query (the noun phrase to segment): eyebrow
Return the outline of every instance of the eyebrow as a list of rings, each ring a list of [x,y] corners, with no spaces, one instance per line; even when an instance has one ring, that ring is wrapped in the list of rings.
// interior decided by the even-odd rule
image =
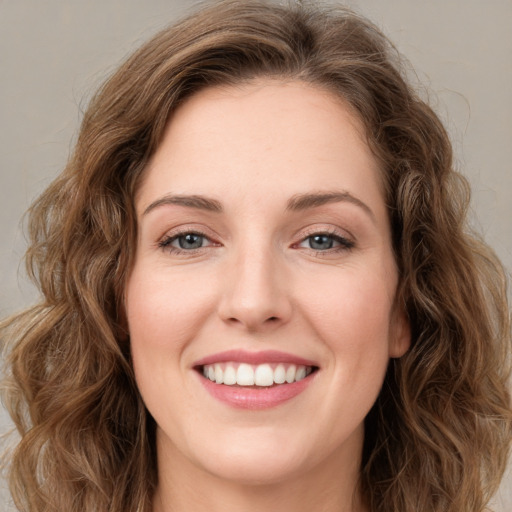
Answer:
[[[223,211],[221,203],[214,199],[196,195],[167,195],[154,201],[144,210],[143,215],[146,215],[153,210],[164,205],[176,205],[208,211],[219,213]]]
[[[348,192],[344,191],[335,191],[331,192],[324,192],[300,194],[295,195],[288,201],[287,210],[294,211],[299,211],[319,207],[330,203],[341,202],[349,202],[363,209],[371,218],[375,222],[376,218],[374,213],[368,205]]]
[[[308,193],[295,195],[288,201],[286,209],[290,211],[302,211],[308,209],[316,208],[330,203],[341,202],[348,202],[360,207],[375,221],[376,219],[374,213],[365,203],[348,192],[344,191],[334,191],[330,192]],[[222,204],[217,200],[203,196],[195,195],[173,195],[169,194],[152,202],[144,211],[142,215],[146,215],[153,210],[164,205],[176,205],[219,213],[223,211]]]

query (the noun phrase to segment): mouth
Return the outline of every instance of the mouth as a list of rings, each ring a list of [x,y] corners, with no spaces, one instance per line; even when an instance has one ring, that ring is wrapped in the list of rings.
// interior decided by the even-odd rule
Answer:
[[[291,384],[302,380],[318,370],[317,366],[288,363],[281,363],[271,362],[259,364],[251,364],[243,362],[233,361],[228,361],[196,366],[195,368],[203,377],[216,384],[228,386],[250,388],[267,388]]]
[[[258,410],[276,407],[295,398],[303,393],[315,379],[320,368],[314,362],[294,355],[276,351],[251,352],[236,350],[231,350],[206,357],[196,362],[193,367],[204,388],[215,399],[231,407],[239,409],[247,409]]]

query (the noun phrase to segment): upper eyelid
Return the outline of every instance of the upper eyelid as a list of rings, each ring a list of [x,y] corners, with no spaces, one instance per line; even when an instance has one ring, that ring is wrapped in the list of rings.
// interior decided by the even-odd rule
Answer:
[[[210,237],[197,231],[189,230],[182,231],[171,234],[167,234],[160,238],[155,244],[156,248],[170,254],[181,255],[187,254],[192,255],[210,247],[218,247],[220,244],[216,242]],[[173,243],[181,237],[188,234],[195,234],[207,240],[209,244],[200,247],[187,249],[174,246]]]
[[[213,243],[215,243],[214,237],[204,232],[199,230],[188,229],[186,230],[166,234],[162,239],[168,239],[175,240],[179,238],[190,234],[193,235],[199,236]]]
[[[159,240],[178,237],[187,234],[191,233],[203,236],[211,240],[219,237],[214,231],[205,226],[192,223],[178,226],[168,229],[159,238]]]
[[[357,245],[357,239],[353,236],[351,232],[338,225],[328,224],[316,223],[308,226],[299,231],[295,236],[296,241],[292,243],[291,247],[297,249],[303,249],[308,251],[312,251],[316,254],[323,254],[326,256],[335,252],[339,252],[340,248],[343,251],[354,249]],[[316,235],[325,235],[330,236],[338,240],[339,247],[333,247],[329,249],[322,250],[305,247],[300,247],[307,239]]]
[[[219,244],[215,236],[208,234],[210,230],[204,227],[199,227],[192,225],[187,225],[179,226],[167,230],[162,236],[158,237],[154,243],[154,247],[160,250],[179,252],[191,252],[200,250],[212,246],[218,246]],[[170,244],[180,237],[188,234],[195,234],[205,238],[209,243],[207,246],[195,249],[182,249],[174,247]]]
[[[217,244],[222,243],[221,240],[227,238],[218,234],[213,230],[201,224],[190,223],[174,227],[166,230],[164,234],[157,238],[157,245],[165,240],[174,239],[189,233],[197,234],[206,238],[211,242]],[[295,240],[292,245],[299,243],[312,236],[322,234],[337,237],[355,244],[356,238],[348,230],[338,226],[328,225],[322,225],[321,224],[307,226],[297,231],[293,237]]]
[[[346,249],[350,249],[355,246],[355,242],[347,237],[329,233],[314,233],[303,238],[299,242],[294,244],[294,246],[298,247],[302,244],[307,240],[317,235],[326,235],[334,239],[334,241],[340,244],[340,246]],[[339,249],[334,247],[325,250],[321,252],[327,252],[331,250]],[[321,251],[318,249],[309,248],[315,251]]]
[[[337,237],[355,242],[356,238],[348,230],[335,226],[309,226],[305,229],[301,230],[297,233],[296,237],[302,241],[307,238],[315,235],[324,234]]]
[[[168,234],[164,235],[161,239],[162,241],[175,240],[183,236],[188,235],[190,234],[199,236],[208,240],[213,243],[213,240],[209,236],[204,233],[198,231],[186,230],[186,231],[174,233],[175,234]]]

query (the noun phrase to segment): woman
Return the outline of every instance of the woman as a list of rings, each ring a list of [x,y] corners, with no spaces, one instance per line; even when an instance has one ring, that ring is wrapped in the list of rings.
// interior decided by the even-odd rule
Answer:
[[[28,268],[43,292],[43,302],[3,324],[10,378],[3,395],[22,437],[12,456],[11,491],[20,510],[132,511],[209,510],[440,511],[482,511],[503,473],[510,443],[511,417],[506,381],[509,368],[510,330],[503,272],[487,246],[465,233],[466,181],[452,170],[451,148],[441,123],[405,82],[392,47],[372,25],[345,10],[277,6],[263,2],[222,1],[163,31],[139,50],[107,82],[87,110],[75,151],[66,169],[31,208]]]

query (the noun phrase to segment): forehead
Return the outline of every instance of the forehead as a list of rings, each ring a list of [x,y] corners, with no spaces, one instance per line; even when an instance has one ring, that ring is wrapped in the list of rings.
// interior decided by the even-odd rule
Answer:
[[[193,135],[204,136],[204,143],[218,144],[229,143],[224,136],[228,133],[220,131],[228,129],[233,130],[229,135],[250,135],[254,142],[270,143],[274,146],[286,143],[291,135],[296,141],[311,141],[318,135],[325,137],[327,132],[331,132],[334,137],[340,137],[339,124],[341,112],[345,126],[343,136],[350,135],[350,138],[359,138],[359,142],[366,146],[365,129],[358,115],[352,107],[343,97],[317,85],[295,80],[283,81],[276,79],[256,79],[239,84],[210,87],[202,90],[188,98],[174,111],[167,124],[164,140],[170,138],[185,140]],[[292,118],[296,121],[294,125],[289,125]],[[323,133],[317,133],[320,127]]]
[[[352,189],[380,194],[380,170],[367,144],[362,123],[343,99],[324,89],[297,81],[259,80],[236,86],[214,87],[205,89],[187,99],[173,114],[169,120],[162,142],[148,165],[138,196],[145,202],[166,191],[179,194],[194,193],[224,196],[230,191],[251,195],[259,190],[264,197],[271,191],[279,190],[286,194],[303,193],[310,190]]]

